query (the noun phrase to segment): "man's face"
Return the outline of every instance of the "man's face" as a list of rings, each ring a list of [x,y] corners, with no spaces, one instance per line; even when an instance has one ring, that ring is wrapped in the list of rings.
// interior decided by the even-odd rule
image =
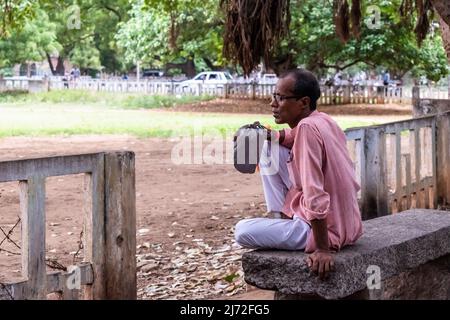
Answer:
[[[295,83],[295,78],[289,77],[279,79],[277,83],[275,91],[275,95],[277,95],[277,99],[272,98],[271,104],[272,110],[273,115],[275,119],[275,123],[280,124],[287,123],[291,128],[295,127],[302,118],[305,117],[305,112],[309,110],[309,97],[305,97],[300,99],[294,98],[285,98],[288,97],[293,97],[294,95],[292,89]]]

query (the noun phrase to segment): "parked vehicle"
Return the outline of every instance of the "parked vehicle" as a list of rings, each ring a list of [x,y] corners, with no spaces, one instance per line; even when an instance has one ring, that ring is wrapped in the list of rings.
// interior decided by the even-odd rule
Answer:
[[[223,90],[226,84],[230,84],[234,82],[233,77],[227,72],[210,71],[208,72],[202,72],[197,75],[192,79],[181,82],[180,85],[181,89],[185,92],[187,90],[196,92],[199,90]]]
[[[164,76],[164,72],[160,70],[148,69],[144,69],[142,73],[142,77],[145,78],[158,78]]]
[[[278,80],[278,76],[277,78],[276,74],[263,74],[260,81],[258,82],[261,84],[276,84]]]

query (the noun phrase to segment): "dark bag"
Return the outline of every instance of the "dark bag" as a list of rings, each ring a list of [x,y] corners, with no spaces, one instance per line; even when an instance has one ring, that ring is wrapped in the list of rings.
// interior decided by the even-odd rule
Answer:
[[[253,122],[255,123],[242,126],[236,133],[234,137],[234,166],[240,173],[255,173],[256,168],[259,163],[264,142],[268,136],[268,129],[260,124],[259,122]]]

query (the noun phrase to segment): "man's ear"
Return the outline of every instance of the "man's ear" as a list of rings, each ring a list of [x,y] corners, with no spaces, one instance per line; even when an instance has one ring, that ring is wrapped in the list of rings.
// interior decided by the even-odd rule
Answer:
[[[304,106],[310,108],[310,105],[311,101],[310,97],[307,96],[302,98],[301,99]]]

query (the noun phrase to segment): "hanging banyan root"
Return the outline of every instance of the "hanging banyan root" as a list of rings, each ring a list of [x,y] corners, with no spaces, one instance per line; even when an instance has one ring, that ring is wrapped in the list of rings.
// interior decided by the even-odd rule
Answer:
[[[347,0],[334,0],[333,6],[334,12],[334,21],[336,34],[340,38],[342,42],[346,43],[350,38],[350,21],[349,6]]]
[[[290,20],[290,12],[289,10],[290,0],[221,0],[220,5],[226,16],[224,38],[224,56],[228,59],[239,64],[243,69],[245,75],[249,75],[260,63],[262,59],[268,64],[273,50],[279,42],[279,41],[288,36],[288,32]]]
[[[353,0],[350,14],[351,18],[351,29],[352,33],[355,38],[359,39],[360,35],[361,21],[361,15],[362,17],[361,10],[361,1],[359,0]]]
[[[351,10],[348,0],[334,0],[333,3],[334,18],[335,30],[338,37],[345,43],[349,40],[352,34],[358,40],[360,36],[361,29],[362,7],[361,0],[351,0]]]
[[[433,7],[430,0],[416,0],[416,5],[417,13],[418,17],[416,26],[414,30],[416,34],[418,44],[420,46],[425,38],[429,31],[431,22],[433,18],[434,12]]]

